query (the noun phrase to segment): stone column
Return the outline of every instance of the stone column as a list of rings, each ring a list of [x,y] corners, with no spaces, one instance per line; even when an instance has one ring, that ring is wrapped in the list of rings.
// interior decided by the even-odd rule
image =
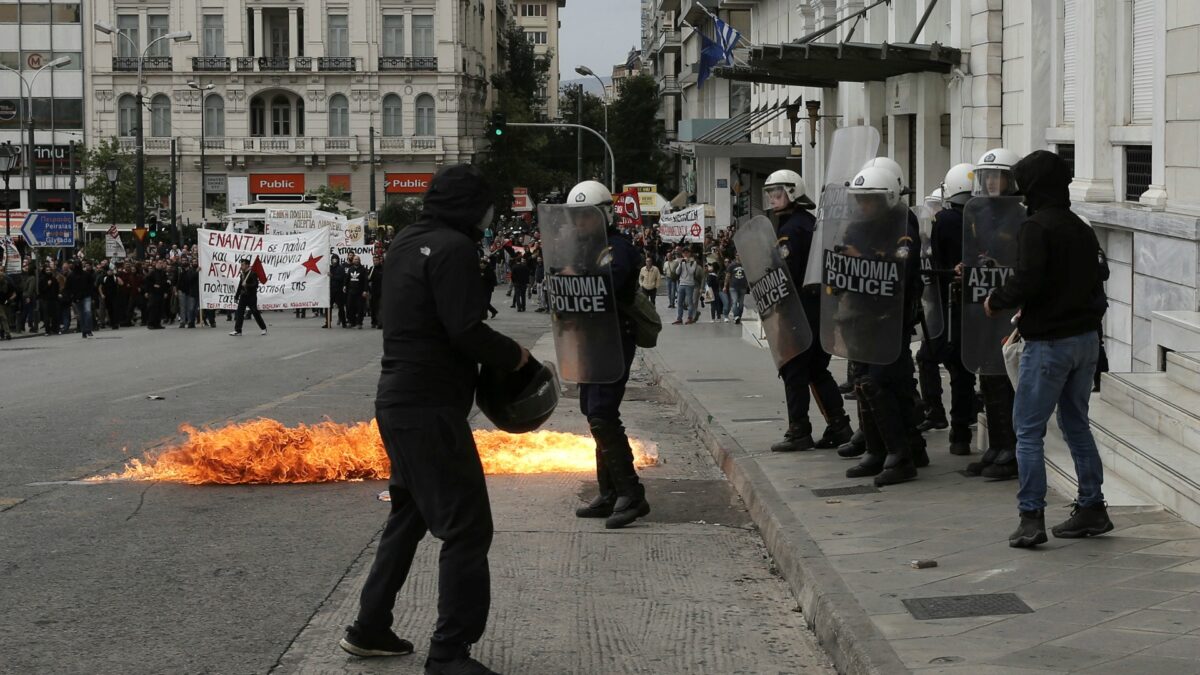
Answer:
[[[257,7],[253,9],[254,15],[254,24],[252,28],[255,38],[255,55],[260,57],[268,55],[265,41],[267,32],[265,28],[263,14],[263,8]]]
[[[293,59],[297,58],[299,49],[299,40],[297,8],[288,8],[289,46],[289,58]]]
[[[1114,200],[1112,149],[1108,128],[1115,123],[1112,102],[1116,86],[1112,74],[1116,72],[1115,53],[1115,15],[1117,4],[1103,0],[1078,0],[1077,84],[1076,88],[1077,112],[1075,118],[1075,177],[1070,189],[1072,201],[1110,202]]]
[[[1151,182],[1146,192],[1141,195],[1140,202],[1156,210],[1165,210],[1168,198],[1166,186],[1166,85],[1167,75],[1166,66],[1167,60],[1166,15],[1167,11],[1165,3],[1154,3],[1154,89],[1153,96],[1155,103],[1152,140],[1153,156],[1152,175]]]

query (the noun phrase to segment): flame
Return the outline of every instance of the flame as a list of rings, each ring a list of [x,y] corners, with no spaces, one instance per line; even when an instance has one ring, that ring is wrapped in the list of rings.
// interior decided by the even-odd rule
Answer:
[[[179,430],[189,438],[183,443],[129,462],[122,472],[87,479],[93,481],[162,481],[192,484],[239,484],[306,483],[387,479],[391,470],[375,420],[348,425],[327,421],[312,425],[288,427],[277,421],[262,418],[217,429],[200,429],[184,424]],[[485,474],[572,472],[590,472],[595,470],[595,444],[592,437],[560,432],[542,431],[518,435],[498,431],[476,430],[474,435]],[[631,439],[638,468],[657,464],[656,447]]]

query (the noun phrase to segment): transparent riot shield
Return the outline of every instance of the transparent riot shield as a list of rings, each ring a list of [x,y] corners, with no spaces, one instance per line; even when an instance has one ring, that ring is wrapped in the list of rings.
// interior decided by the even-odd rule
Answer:
[[[969,370],[978,374],[1006,374],[1001,344],[1013,329],[1011,322],[1016,310],[1006,310],[991,318],[985,316],[984,303],[992,290],[1001,286],[1013,274],[1017,260],[1019,231],[1027,216],[1020,197],[975,197],[968,202],[964,210],[962,320],[961,344],[963,364]]]
[[[938,338],[944,333],[945,328],[943,300],[938,279],[930,273],[933,269],[932,258],[932,225],[935,212],[927,203],[913,208],[918,220],[921,238],[921,255],[920,259],[922,275],[922,315],[913,341]]]
[[[605,383],[618,381],[625,374],[619,324],[604,213],[593,206],[540,205],[538,212],[547,288],[558,367],[563,379],[579,383]]]
[[[906,346],[905,303],[905,284],[908,263],[916,264],[917,250],[907,235],[908,211],[902,204],[889,208],[871,195],[862,204],[844,188],[827,188],[823,208],[826,219],[820,325],[821,343],[827,352],[858,362],[883,365],[893,363]]]
[[[843,188],[860,171],[863,164],[875,157],[880,143],[880,132],[871,126],[854,126],[835,129],[830,145],[823,186],[818,203],[817,228],[814,238],[814,243],[825,241],[823,211],[821,207],[826,202],[823,193],[833,187]],[[810,255],[804,278],[801,282],[801,286],[821,283],[823,262],[819,255]]]
[[[734,241],[750,286],[750,294],[753,299],[777,367],[781,367],[812,346],[812,333],[797,288],[779,249],[777,234],[771,222],[760,214],[738,228],[734,236]],[[813,251],[810,255],[817,256],[819,252]]]

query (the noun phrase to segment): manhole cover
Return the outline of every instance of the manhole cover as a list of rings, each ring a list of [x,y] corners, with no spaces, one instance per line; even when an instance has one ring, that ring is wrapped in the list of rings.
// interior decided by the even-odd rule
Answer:
[[[719,382],[737,382],[744,381],[740,378],[692,378],[685,381],[698,383]]]
[[[1010,593],[984,594],[905,599],[903,603],[913,617],[918,620],[958,618],[999,615],[1034,613],[1017,595]]]
[[[735,418],[730,421],[734,422],[767,422],[782,421],[782,418],[778,417],[765,417],[761,418]]]
[[[850,495],[880,493],[879,489],[872,485],[857,485],[851,486],[813,489],[812,492],[815,496],[820,497],[845,496]]]

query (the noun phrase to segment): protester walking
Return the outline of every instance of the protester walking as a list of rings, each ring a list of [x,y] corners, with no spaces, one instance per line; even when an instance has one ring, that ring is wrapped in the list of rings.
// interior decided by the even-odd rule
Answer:
[[[655,265],[652,257],[648,256],[645,259],[645,265],[639,272],[639,286],[643,294],[650,300],[651,304],[655,303],[657,291],[661,281],[662,274]]]
[[[243,258],[241,262],[235,299],[237,300],[237,306],[234,331],[230,332],[230,336],[241,336],[245,314],[248,310],[260,329],[263,336],[268,334],[267,327],[257,307],[257,294],[260,282],[258,274],[252,269],[249,258]]]

